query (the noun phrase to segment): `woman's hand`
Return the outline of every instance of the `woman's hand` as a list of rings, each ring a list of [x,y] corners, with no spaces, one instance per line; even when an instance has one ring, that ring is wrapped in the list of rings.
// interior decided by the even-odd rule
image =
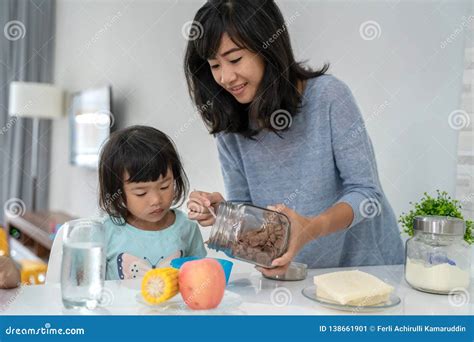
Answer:
[[[283,275],[287,270],[290,264],[293,259],[303,247],[305,244],[314,239],[314,226],[315,222],[313,218],[310,218],[299,215],[298,213],[282,204],[274,206],[269,206],[268,209],[277,211],[286,215],[290,220],[291,225],[290,238],[287,252],[277,259],[273,260],[272,265],[277,267],[269,269],[257,266],[256,269],[260,271],[263,274],[267,276]]]
[[[347,203],[337,203],[332,207],[315,217],[305,217],[288,208],[283,205],[279,205],[268,208],[285,214],[290,220],[291,224],[291,228],[289,246],[287,252],[279,258],[273,260],[272,265],[277,267],[270,269],[258,267],[256,268],[265,275],[270,276],[281,275],[285,273],[289,266],[292,260],[307,243],[313,240],[333,233],[346,228],[350,226],[354,218],[354,214],[351,206]]]
[[[225,200],[221,194],[217,192],[210,193],[201,191],[193,191],[190,195],[187,205],[188,211],[189,209],[188,215],[189,219],[198,221],[201,226],[210,226],[214,224],[215,220],[214,216],[210,212],[208,208],[211,207],[216,211],[219,204]]]

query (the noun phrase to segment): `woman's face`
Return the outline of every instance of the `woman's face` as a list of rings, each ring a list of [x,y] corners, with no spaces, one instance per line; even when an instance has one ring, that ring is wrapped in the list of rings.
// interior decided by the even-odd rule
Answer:
[[[208,60],[215,81],[227,91],[232,94],[239,103],[246,104],[252,102],[261,83],[265,69],[265,65],[262,56],[247,49],[238,47],[230,38],[227,33],[223,33],[218,51],[214,58]]]

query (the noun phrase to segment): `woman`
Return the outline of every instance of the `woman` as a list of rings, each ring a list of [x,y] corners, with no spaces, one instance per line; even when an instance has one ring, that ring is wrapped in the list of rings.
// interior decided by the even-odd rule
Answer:
[[[318,71],[312,71],[295,61],[283,16],[273,1],[216,0],[208,2],[199,9],[194,19],[195,29],[199,31],[188,44],[185,59],[185,73],[191,95],[211,133],[215,135],[226,192],[226,200],[252,203],[258,206],[268,206],[287,215],[292,225],[291,237],[287,253],[273,261],[271,269],[257,268],[268,276],[284,273],[292,260],[306,263],[311,268],[366,265],[397,264],[403,262],[403,247],[394,213],[381,188],[373,149],[360,112],[349,88],[340,80],[326,74],[328,65]],[[190,218],[196,220],[203,226],[213,225],[214,219],[207,208],[216,206],[225,199],[220,193],[196,191],[191,193],[188,205]]]

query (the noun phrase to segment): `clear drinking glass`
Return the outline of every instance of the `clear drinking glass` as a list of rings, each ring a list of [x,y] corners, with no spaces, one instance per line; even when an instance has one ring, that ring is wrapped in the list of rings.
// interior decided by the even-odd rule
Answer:
[[[65,223],[63,227],[63,253],[61,269],[61,283],[62,299],[63,303],[66,308],[84,308],[93,309],[98,305],[103,292],[105,276],[105,267],[106,263],[105,259],[106,251],[104,226],[100,221],[91,219],[79,219],[71,221]]]

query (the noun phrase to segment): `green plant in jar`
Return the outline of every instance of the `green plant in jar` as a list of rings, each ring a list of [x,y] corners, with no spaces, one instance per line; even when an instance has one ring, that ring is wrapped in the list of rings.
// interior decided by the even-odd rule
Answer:
[[[431,197],[428,193],[424,192],[424,197],[417,203],[409,202],[414,208],[407,213],[402,213],[399,219],[399,223],[401,223],[405,233],[407,233],[410,237],[414,235],[413,221],[415,216],[425,216],[430,215],[454,217],[464,220],[464,218],[461,212],[462,207],[459,201],[450,197],[447,192],[443,191],[437,190],[437,197]],[[474,239],[472,235],[472,230],[473,220],[465,220],[466,226],[466,231],[463,239],[470,244],[474,243]]]

